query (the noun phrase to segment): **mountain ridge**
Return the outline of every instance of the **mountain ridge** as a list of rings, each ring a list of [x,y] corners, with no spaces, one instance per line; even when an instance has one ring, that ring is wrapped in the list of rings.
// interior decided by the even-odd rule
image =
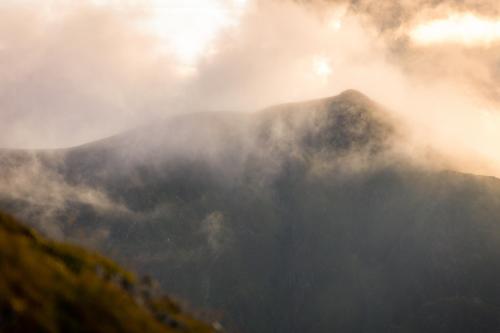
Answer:
[[[200,114],[180,117],[158,124],[156,128],[130,133],[108,144],[67,150],[53,158],[42,154],[36,167],[0,169],[0,207],[15,212],[47,232],[55,231],[60,237],[94,247],[142,273],[156,277],[165,288],[196,306],[224,312],[223,325],[230,330],[267,333],[318,332],[496,332],[500,327],[495,316],[500,313],[500,260],[500,180],[447,171],[413,161],[412,150],[397,149],[405,140],[399,123],[382,107],[357,92],[348,91],[336,97],[283,105],[250,114]],[[50,190],[33,191],[12,196],[19,185]]]

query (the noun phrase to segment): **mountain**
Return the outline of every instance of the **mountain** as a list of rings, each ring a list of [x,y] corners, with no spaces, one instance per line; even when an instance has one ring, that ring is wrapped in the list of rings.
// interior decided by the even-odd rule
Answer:
[[[148,281],[138,282],[136,277],[104,257],[71,245],[51,241],[42,237],[10,216],[0,212],[0,332],[91,332],[95,333],[102,332],[149,332],[153,333],[196,332],[204,333],[215,332],[210,326],[194,319],[181,311],[178,305],[168,298],[151,295],[156,292]]]
[[[347,91],[335,97],[276,106],[254,113],[199,113],[179,116],[106,139],[75,148],[53,151],[5,151],[0,153],[0,206],[23,217],[41,231],[63,239],[86,244],[106,253],[127,266],[158,279],[166,290],[200,308],[223,313],[223,327],[240,332],[497,332],[500,328],[500,184],[498,179],[442,170],[416,162],[411,147],[405,146],[404,127],[382,107],[357,91]]]

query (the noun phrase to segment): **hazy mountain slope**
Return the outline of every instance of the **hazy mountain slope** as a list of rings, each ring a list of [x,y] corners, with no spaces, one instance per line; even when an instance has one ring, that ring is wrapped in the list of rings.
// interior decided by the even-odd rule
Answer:
[[[7,332],[142,332],[213,332],[213,329],[181,312],[178,306],[166,297],[152,296],[153,289],[148,285],[136,282],[135,277],[105,258],[76,247],[47,240],[22,225],[11,217],[0,212],[0,332]]]
[[[142,272],[149,272],[178,295],[199,307],[223,311],[225,326],[246,332],[495,332],[500,328],[500,180],[435,170],[415,165],[400,146],[403,140],[399,133],[400,125],[376,104],[358,92],[348,91],[338,96],[322,100],[282,105],[251,114],[206,113],[181,116],[108,139],[73,149],[27,155],[37,166],[17,183],[38,185],[60,194],[49,198],[40,193],[28,200],[20,195],[14,199],[4,195],[3,206],[28,216],[42,212],[47,217],[44,229],[101,249]],[[1,163],[19,166],[9,176],[18,175],[28,164],[6,151]]]

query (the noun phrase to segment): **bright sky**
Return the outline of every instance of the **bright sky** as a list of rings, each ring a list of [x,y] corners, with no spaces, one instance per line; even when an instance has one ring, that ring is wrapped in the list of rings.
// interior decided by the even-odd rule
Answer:
[[[162,39],[164,43],[165,50],[173,51],[183,65],[189,66],[193,66],[205,52],[207,52],[211,44],[220,32],[225,28],[237,26],[240,18],[247,5],[247,0],[150,0],[151,4],[151,11],[150,15],[144,23],[145,28]]]
[[[467,46],[488,45],[496,42],[500,42],[500,19],[495,20],[477,16],[467,13],[462,14],[455,14],[451,15],[446,18],[427,22],[417,26],[410,32],[410,36],[415,43],[425,45],[440,43],[452,43],[463,44]]]
[[[179,63],[179,68],[183,74],[189,74],[196,71],[196,63],[205,55],[213,51],[212,44],[217,37],[224,29],[237,27],[242,16],[247,9],[251,0],[144,0],[140,1],[90,0],[99,5],[126,5],[142,8],[147,12],[140,24],[140,28],[158,37],[162,42],[159,46],[160,51],[174,53]],[[311,72],[321,79],[326,80],[332,75],[332,70],[329,58],[324,55],[315,55],[312,60]],[[329,28],[335,33],[342,28],[342,21],[337,17],[330,22]]]
[[[130,8],[139,9],[145,14],[140,22],[140,28],[160,38],[164,43],[160,47],[160,51],[173,52],[183,66],[194,66],[201,56],[205,54],[216,37],[223,29],[237,26],[241,17],[251,0],[86,0],[98,6],[110,6],[114,8]]]

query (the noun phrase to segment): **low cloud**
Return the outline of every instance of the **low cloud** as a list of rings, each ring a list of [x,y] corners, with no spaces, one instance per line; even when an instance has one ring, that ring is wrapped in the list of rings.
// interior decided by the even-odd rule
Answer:
[[[28,221],[36,221],[41,230],[54,237],[62,238],[65,234],[61,229],[62,225],[57,225],[58,217],[67,213],[67,209],[74,206],[89,207],[99,213],[131,214],[127,207],[114,201],[103,191],[84,185],[72,184],[68,182],[53,168],[47,166],[35,155],[23,153],[19,155],[15,154],[5,155],[2,159],[2,170],[0,174],[0,199],[5,203],[9,203],[21,208],[16,210],[20,217]],[[72,219],[69,215],[65,223],[71,223]],[[95,232],[103,232],[98,230]]]

